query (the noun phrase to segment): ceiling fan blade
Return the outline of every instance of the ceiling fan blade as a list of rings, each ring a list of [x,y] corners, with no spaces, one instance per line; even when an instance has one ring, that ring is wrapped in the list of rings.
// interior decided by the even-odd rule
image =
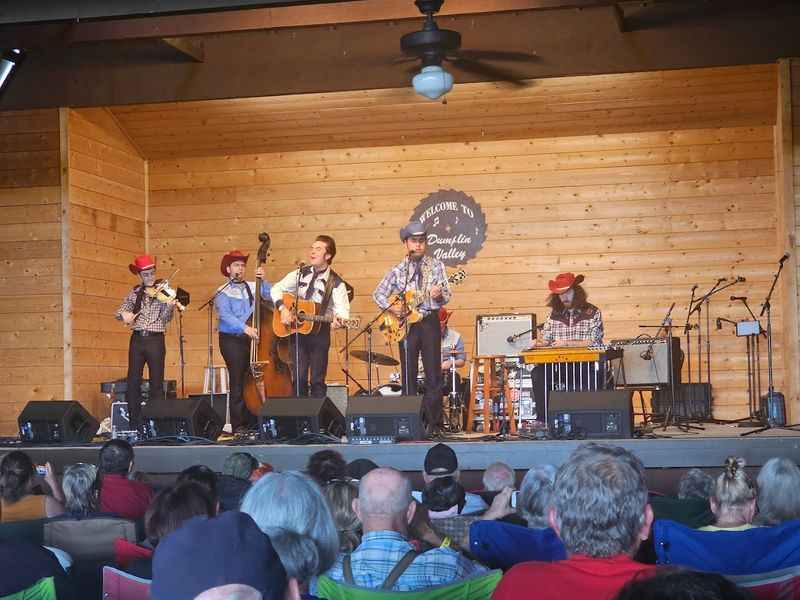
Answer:
[[[533,53],[488,50],[472,49],[461,49],[452,54],[458,56],[468,59],[479,60],[490,60],[516,62],[535,62],[540,60],[539,56]]]
[[[446,60],[455,67],[473,73],[488,77],[489,79],[505,82],[518,87],[526,87],[527,83],[511,72],[474,60],[461,57]]]

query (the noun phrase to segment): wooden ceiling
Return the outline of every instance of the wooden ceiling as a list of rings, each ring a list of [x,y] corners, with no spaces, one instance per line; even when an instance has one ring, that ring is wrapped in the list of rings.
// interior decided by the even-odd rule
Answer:
[[[421,143],[461,142],[710,127],[770,125],[775,123],[777,73],[775,64],[749,66],[531,80],[521,88],[495,83],[457,84],[445,103],[430,101],[415,95],[410,87],[330,93],[155,104],[110,108],[111,112],[145,159],[156,159],[383,146],[408,146]]]

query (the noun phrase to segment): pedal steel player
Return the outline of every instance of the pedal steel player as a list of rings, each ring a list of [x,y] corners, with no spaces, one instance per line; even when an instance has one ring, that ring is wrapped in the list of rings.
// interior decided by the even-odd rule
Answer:
[[[332,237],[320,234],[311,245],[308,256],[309,264],[298,269],[291,271],[272,287],[271,296],[280,315],[283,325],[292,326],[294,315],[283,303],[283,293],[293,294],[302,299],[312,300],[320,305],[320,314],[326,314],[333,317],[332,323],[321,323],[317,333],[295,336],[291,336],[291,343],[295,344],[295,338],[299,336],[299,361],[294,370],[294,377],[300,380],[299,391],[300,396],[325,397],[327,393],[326,377],[331,335],[331,326],[336,329],[342,325],[342,320],[350,318],[350,297],[352,290],[330,266],[336,254],[336,244]],[[296,355],[293,345],[292,356]]]
[[[139,277],[140,283],[132,288],[115,314],[116,319],[123,321],[132,330],[129,345],[126,401],[128,405],[129,421],[131,429],[138,430],[141,426],[141,387],[144,367],[147,363],[149,375],[149,400],[155,402],[164,398],[163,381],[164,377],[165,349],[164,333],[168,322],[172,319],[175,300],[161,301],[146,293],[148,288],[154,288],[158,282],[156,278],[156,261],[152,256],[146,254],[135,257],[128,270]]]
[[[602,316],[599,308],[588,302],[586,292],[580,285],[584,280],[584,276],[567,272],[557,275],[555,279],[548,282],[550,293],[547,303],[552,312],[543,325],[541,339],[537,341],[536,346],[569,346],[576,347],[602,344],[604,332]]]

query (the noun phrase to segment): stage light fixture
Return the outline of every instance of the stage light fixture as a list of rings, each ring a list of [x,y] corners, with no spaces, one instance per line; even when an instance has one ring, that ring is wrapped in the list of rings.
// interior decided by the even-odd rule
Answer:
[[[0,93],[4,90],[13,74],[20,63],[24,60],[25,54],[23,50],[19,49],[12,49],[1,52],[0,56]]]

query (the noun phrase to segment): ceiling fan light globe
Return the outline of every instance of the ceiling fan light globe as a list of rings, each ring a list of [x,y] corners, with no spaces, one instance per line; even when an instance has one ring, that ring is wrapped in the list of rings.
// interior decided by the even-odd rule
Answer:
[[[451,91],[454,81],[452,75],[440,66],[433,65],[423,67],[419,73],[413,77],[412,84],[415,92],[430,99],[434,100]]]

